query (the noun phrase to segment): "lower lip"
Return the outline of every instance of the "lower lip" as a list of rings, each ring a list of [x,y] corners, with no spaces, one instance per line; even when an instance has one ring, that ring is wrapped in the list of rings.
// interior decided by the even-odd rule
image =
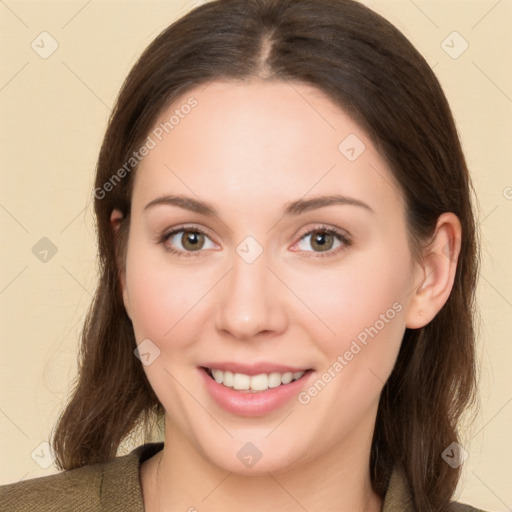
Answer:
[[[275,388],[270,388],[265,391],[252,392],[235,390],[218,383],[208,374],[204,368],[199,368],[200,373],[205,382],[207,389],[212,397],[218,405],[228,412],[241,416],[253,417],[268,414],[278,409],[296,397],[305,386],[307,381],[312,371],[308,370],[301,378],[285,385],[281,385]]]

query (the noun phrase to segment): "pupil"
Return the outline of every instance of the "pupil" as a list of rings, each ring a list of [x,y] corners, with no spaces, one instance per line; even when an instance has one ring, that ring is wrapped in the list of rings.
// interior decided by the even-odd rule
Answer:
[[[316,241],[318,244],[323,245],[325,244],[325,234],[323,233],[321,234],[317,234]]]

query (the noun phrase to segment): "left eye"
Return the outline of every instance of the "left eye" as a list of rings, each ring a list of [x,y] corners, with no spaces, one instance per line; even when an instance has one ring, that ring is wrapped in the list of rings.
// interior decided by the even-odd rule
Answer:
[[[350,244],[343,234],[332,228],[316,228],[303,235],[299,243],[299,250],[310,252],[329,252],[341,246]],[[313,248],[313,251],[309,251],[308,249],[303,247],[303,245],[308,245]]]

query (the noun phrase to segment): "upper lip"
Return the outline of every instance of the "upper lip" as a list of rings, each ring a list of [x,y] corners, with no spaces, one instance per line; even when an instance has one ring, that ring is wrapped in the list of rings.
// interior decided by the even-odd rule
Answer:
[[[216,369],[224,371],[229,371],[233,373],[239,373],[249,375],[251,376],[266,373],[271,373],[276,372],[281,373],[305,371],[311,368],[305,366],[299,367],[285,365],[268,362],[263,362],[251,364],[232,362],[208,362],[200,366],[210,369]]]

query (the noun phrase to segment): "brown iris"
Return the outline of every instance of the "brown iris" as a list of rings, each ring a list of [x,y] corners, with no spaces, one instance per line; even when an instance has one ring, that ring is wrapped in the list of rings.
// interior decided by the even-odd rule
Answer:
[[[334,241],[334,235],[325,231],[319,231],[321,230],[317,231],[316,230],[316,234],[312,233],[311,236],[311,245],[315,250],[319,247],[319,252],[330,250],[332,248]],[[317,245],[317,247],[314,246]]]
[[[189,230],[184,232],[181,238],[181,242],[183,246],[186,250],[194,251],[198,250],[202,248],[204,244],[204,234],[200,233],[196,231]]]

